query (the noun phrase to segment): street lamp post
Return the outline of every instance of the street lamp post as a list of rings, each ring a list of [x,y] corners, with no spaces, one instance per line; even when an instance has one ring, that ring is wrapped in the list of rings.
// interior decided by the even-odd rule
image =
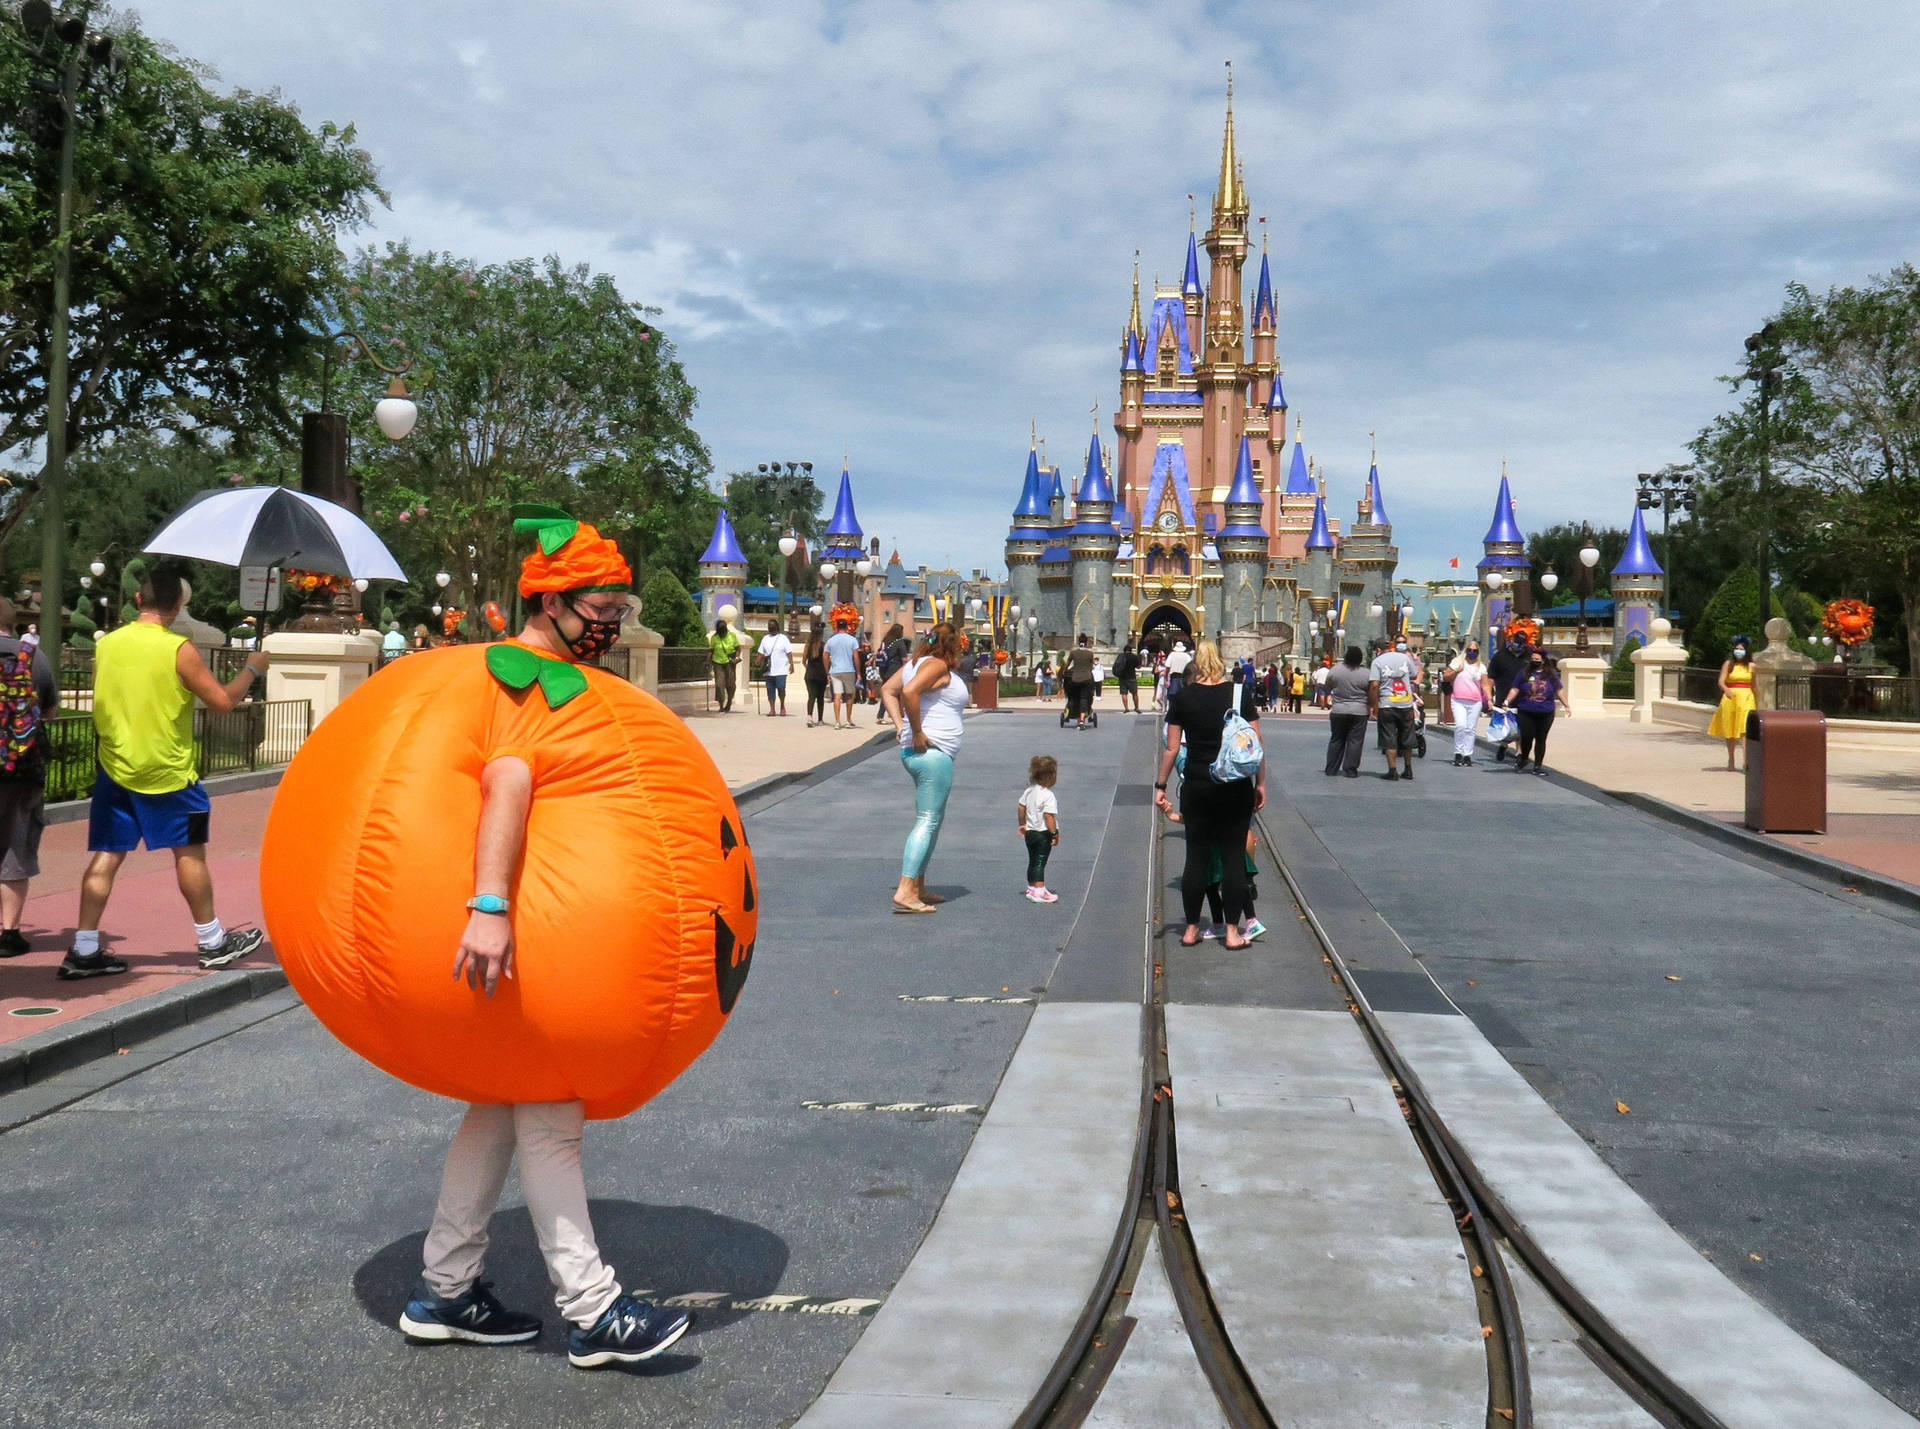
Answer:
[[[90,31],[91,0],[84,0],[78,13],[55,12],[48,0],[25,0],[18,10],[22,28],[33,40],[30,57],[49,73],[31,79],[30,88],[55,100],[59,116],[56,235],[51,257],[52,300],[47,357],[46,461],[41,484],[42,553],[40,631],[43,645],[58,663],[64,639],[61,598],[64,583],[65,533],[63,504],[68,452],[69,321],[73,199],[78,97],[85,84],[100,75],[102,88],[122,71],[122,61],[110,35]]]
[[[1590,655],[1586,602],[1592,596],[1594,570],[1600,558],[1600,552],[1593,544],[1590,530],[1584,522],[1582,528],[1583,543],[1578,555],[1579,564],[1574,573],[1575,593],[1579,600],[1579,614],[1576,638],[1576,653],[1583,658]]]
[[[1778,325],[1769,321],[1744,341],[1749,360],[1747,376],[1758,385],[1758,514],[1760,526],[1758,545],[1758,583],[1760,624],[1763,628],[1770,613],[1770,404],[1782,358]]]
[[[1669,607],[1677,604],[1673,597],[1678,581],[1678,564],[1670,533],[1671,517],[1676,508],[1689,516],[1695,511],[1699,478],[1696,472],[1670,470],[1662,474],[1640,473],[1638,477],[1637,505],[1641,510],[1660,509],[1662,513],[1663,558],[1667,567],[1666,583]]]
[[[1037,615],[1028,615],[1025,620],[1028,634],[1028,668],[1029,680],[1033,679],[1033,673],[1035,669],[1035,644],[1037,623]]]

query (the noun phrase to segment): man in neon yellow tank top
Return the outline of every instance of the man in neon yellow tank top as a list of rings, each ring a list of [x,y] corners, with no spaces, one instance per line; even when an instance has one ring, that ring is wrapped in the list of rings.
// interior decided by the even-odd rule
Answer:
[[[139,843],[173,852],[178,883],[192,916],[203,969],[228,966],[256,949],[265,939],[260,929],[225,930],[217,917],[206,853],[211,801],[197,777],[193,720],[195,699],[221,713],[235,708],[267,667],[268,657],[256,649],[234,680],[219,684],[194,646],[169,627],[181,610],[183,591],[179,574],[160,568],[145,578],[137,596],[140,616],[97,642],[93,703],[100,767],[92,793],[88,845],[93,855],[83,879],[78,928],[73,947],[57,972],[63,980],[126,973],[128,964],[101,951],[99,925],[120,866]]]

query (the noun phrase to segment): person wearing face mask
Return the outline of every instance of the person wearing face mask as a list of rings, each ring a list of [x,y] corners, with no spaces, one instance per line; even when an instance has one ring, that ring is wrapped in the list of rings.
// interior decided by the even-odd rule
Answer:
[[[565,723],[587,716],[592,679],[577,667],[610,649],[631,609],[629,568],[614,542],[553,506],[515,505],[514,531],[540,539],[523,563],[518,587],[529,614],[518,637],[487,646],[486,662],[500,707],[487,723],[494,743],[481,754],[477,830],[447,837],[474,837],[474,897],[453,963],[453,977],[490,1000],[504,979],[517,989],[514,928],[525,907],[567,892],[520,878],[529,820],[541,787],[589,777],[579,753],[566,752]],[[521,1188],[568,1331],[569,1362],[582,1369],[652,1359],[678,1340],[692,1322],[687,1310],[654,1305],[624,1290],[598,1248],[590,1219],[581,1155],[585,1103],[577,1101],[470,1105],[449,1148],[432,1225],[424,1240],[422,1273],[398,1322],[409,1340],[498,1346],[531,1342],[542,1332],[538,1317],[503,1305],[482,1274],[492,1218],[511,1163],[518,1159]],[[559,737],[541,741],[548,727]]]
[[[1737,770],[1736,755],[1739,744],[1745,734],[1749,715],[1755,710],[1750,640],[1745,635],[1735,636],[1730,657],[1721,667],[1718,679],[1721,698],[1708,729],[1709,736],[1725,739],[1727,749],[1727,770]]]
[[[1549,665],[1543,652],[1535,648],[1530,650],[1527,665],[1505,693],[1505,702],[1515,710],[1518,727],[1518,743],[1515,772],[1525,772],[1529,757],[1533,762],[1535,775],[1545,777],[1544,752],[1548,735],[1555,717],[1556,705],[1571,715],[1557,670]]]
[[[1471,767],[1477,723],[1484,709],[1491,701],[1489,691],[1491,680],[1486,666],[1481,663],[1478,642],[1470,639],[1463,652],[1448,665],[1447,683],[1451,698],[1454,736],[1453,763],[1459,767]]]
[[[1493,651],[1488,662],[1488,674],[1492,679],[1488,687],[1496,705],[1504,705],[1504,695],[1527,669],[1530,647],[1524,633],[1516,629],[1508,632],[1505,642]],[[1510,740],[1504,740],[1495,748],[1495,760],[1500,763],[1506,759]]]

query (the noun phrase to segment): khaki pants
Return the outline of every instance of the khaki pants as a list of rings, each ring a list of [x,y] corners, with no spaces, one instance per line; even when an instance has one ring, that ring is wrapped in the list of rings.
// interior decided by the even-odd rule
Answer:
[[[522,1189],[562,1315],[579,1326],[590,1327],[621,1292],[613,1271],[601,1261],[589,1218],[580,1154],[584,1114],[580,1102],[470,1106],[450,1146],[435,1216],[424,1246],[424,1279],[434,1294],[449,1299],[465,1293],[479,1277],[488,1243],[488,1226],[517,1149]]]
[[[724,707],[731,704],[734,698],[736,681],[736,670],[734,664],[714,664],[713,669],[717,702]]]

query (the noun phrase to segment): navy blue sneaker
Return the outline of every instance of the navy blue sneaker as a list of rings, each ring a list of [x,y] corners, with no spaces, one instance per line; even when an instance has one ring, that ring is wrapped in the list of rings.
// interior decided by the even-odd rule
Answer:
[[[452,1298],[436,1298],[424,1284],[417,1285],[399,1320],[399,1326],[410,1339],[435,1342],[460,1341],[489,1345],[523,1343],[538,1338],[542,1323],[534,1316],[507,1310],[492,1293],[489,1281],[477,1281],[465,1294]]]
[[[635,1363],[655,1357],[676,1342],[691,1327],[692,1315],[684,1309],[662,1308],[622,1292],[590,1329],[573,1328],[568,1338],[569,1361],[574,1367],[593,1368],[613,1363]]]

